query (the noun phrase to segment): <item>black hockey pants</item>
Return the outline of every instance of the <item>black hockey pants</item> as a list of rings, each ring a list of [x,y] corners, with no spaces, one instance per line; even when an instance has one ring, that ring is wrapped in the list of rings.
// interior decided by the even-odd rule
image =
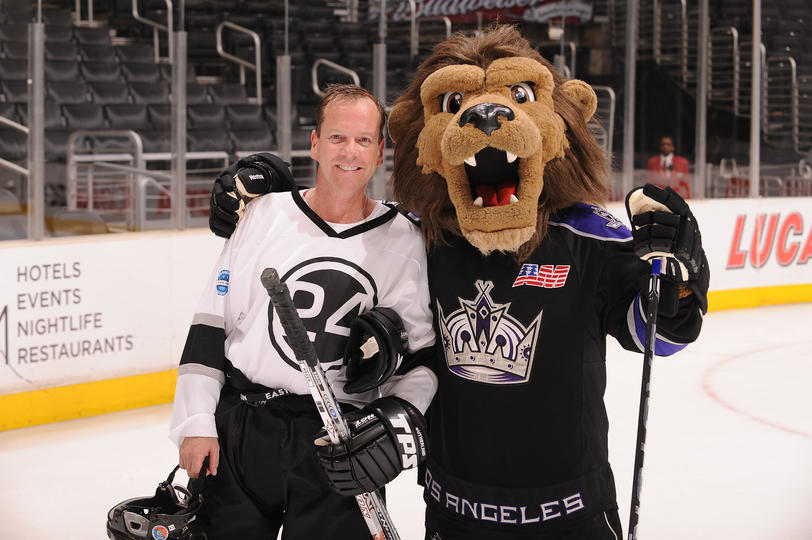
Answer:
[[[314,538],[322,540],[369,539],[370,535],[354,498],[338,495],[329,489],[326,477],[316,459],[313,441],[322,424],[311,397],[291,394],[269,400],[264,404],[249,404],[240,399],[240,392],[265,392],[269,389],[250,383],[238,370],[231,371],[221,394],[215,415],[220,447],[220,461],[217,475],[206,478],[204,490],[204,506],[202,514],[209,540],[275,540],[281,526],[283,540]]]

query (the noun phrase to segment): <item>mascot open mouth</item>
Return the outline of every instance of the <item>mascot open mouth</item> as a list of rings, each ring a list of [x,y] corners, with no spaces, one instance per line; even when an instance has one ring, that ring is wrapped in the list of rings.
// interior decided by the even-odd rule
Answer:
[[[471,189],[474,205],[483,207],[504,206],[518,201],[516,194],[519,183],[519,160],[516,155],[509,152],[491,147],[486,147],[464,161],[464,166]]]

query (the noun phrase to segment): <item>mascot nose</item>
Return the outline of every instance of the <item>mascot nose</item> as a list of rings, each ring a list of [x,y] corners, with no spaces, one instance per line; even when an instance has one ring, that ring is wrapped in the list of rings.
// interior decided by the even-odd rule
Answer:
[[[458,123],[463,128],[466,124],[471,123],[478,129],[482,131],[488,136],[495,130],[501,127],[498,117],[503,116],[509,121],[513,120],[515,116],[514,112],[507,106],[491,103],[482,103],[469,108],[463,112]]]

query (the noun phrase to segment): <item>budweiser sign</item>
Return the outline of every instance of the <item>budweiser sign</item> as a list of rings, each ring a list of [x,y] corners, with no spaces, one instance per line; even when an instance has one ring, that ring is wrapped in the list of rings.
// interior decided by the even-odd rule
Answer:
[[[476,22],[478,12],[482,14],[485,20],[498,20],[502,22],[515,22],[519,21],[542,22],[555,18],[564,17],[571,20],[587,21],[592,19],[592,3],[579,0],[560,1],[543,0],[414,0],[416,18],[445,16],[454,22]],[[412,15],[409,1],[402,1],[387,9],[391,21],[408,21]],[[369,14],[370,19],[379,19],[380,6],[370,7]]]

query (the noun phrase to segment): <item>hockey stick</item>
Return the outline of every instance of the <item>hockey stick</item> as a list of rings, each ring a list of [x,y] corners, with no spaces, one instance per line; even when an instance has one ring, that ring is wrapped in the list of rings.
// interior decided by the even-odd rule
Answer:
[[[346,440],[350,434],[350,430],[332,390],[320,365],[311,341],[291,299],[287,285],[281,281],[276,270],[272,268],[266,268],[261,275],[261,281],[268,293],[299,365],[308,385],[326,430],[333,444]],[[356,501],[374,540],[401,540],[380,496],[377,492],[356,495]]]
[[[646,426],[648,413],[648,402],[650,394],[650,384],[651,366],[654,354],[656,335],[656,323],[659,299],[659,277],[661,272],[662,258],[653,258],[651,262],[651,272],[649,281],[646,337],[638,419],[636,446],[629,523],[628,540],[636,540],[639,517],[640,496],[642,487],[642,476],[645,453]]]

